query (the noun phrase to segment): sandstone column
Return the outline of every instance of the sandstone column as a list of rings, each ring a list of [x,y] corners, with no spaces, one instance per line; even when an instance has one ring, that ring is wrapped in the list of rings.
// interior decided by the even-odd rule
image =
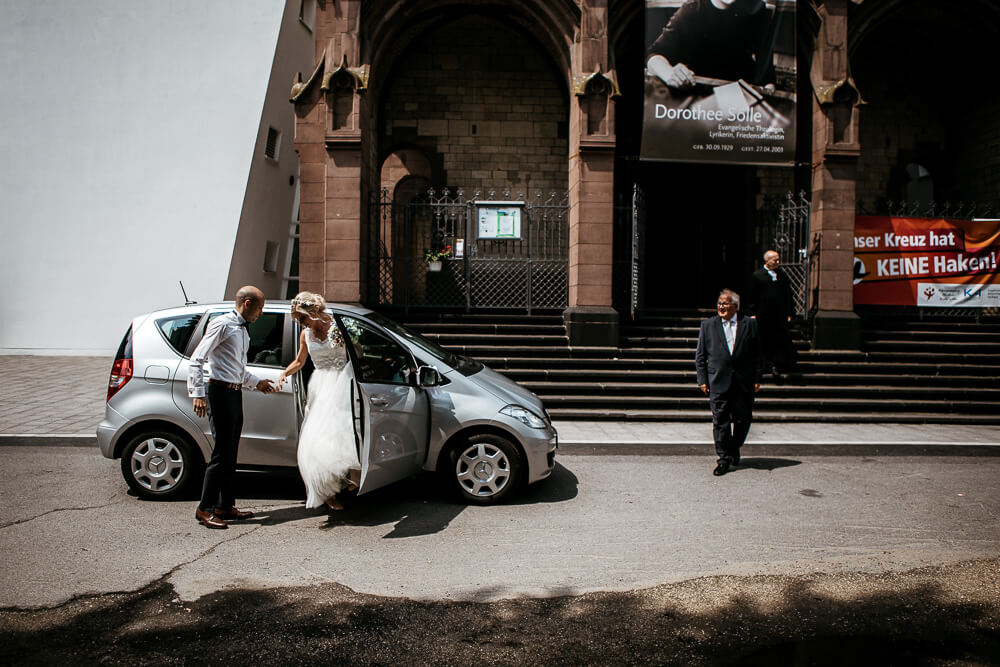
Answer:
[[[819,253],[813,256],[810,280],[814,307],[818,308],[814,321],[813,345],[818,348],[858,349],[860,345],[860,320],[853,311],[853,240],[855,217],[856,174],[860,151],[858,135],[860,98],[850,76],[848,56],[848,0],[827,0],[818,9],[822,22],[815,44],[811,74],[813,89],[812,194],[811,231],[814,242],[819,244]]]
[[[608,17],[607,0],[582,0],[580,33],[572,51],[573,97],[570,102],[569,145],[569,307],[563,312],[570,344],[580,346],[618,346],[618,314],[612,306],[613,206],[615,130],[613,97],[618,93],[613,69],[609,68]]]
[[[296,83],[292,92],[296,116],[295,144],[300,160],[300,186],[301,190],[299,256],[300,289],[321,292],[331,302],[360,302],[365,288],[362,228],[367,217],[365,171],[368,145],[373,139],[367,129],[364,92],[367,87],[368,67],[362,63],[359,46],[360,0],[340,0],[318,5],[315,31],[318,66],[308,80]]]

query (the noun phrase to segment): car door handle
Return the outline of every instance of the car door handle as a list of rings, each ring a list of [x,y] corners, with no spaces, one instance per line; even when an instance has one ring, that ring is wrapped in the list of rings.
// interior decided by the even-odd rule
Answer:
[[[380,395],[374,395],[370,397],[370,402],[373,406],[380,407],[385,407],[389,405],[389,400],[387,397]]]

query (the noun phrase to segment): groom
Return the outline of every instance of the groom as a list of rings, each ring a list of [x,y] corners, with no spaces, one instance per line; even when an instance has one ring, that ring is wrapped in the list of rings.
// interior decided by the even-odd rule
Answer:
[[[712,473],[717,476],[724,475],[732,466],[740,463],[740,449],[748,434],[751,424],[754,395],[760,388],[760,349],[756,320],[739,315],[739,294],[725,288],[719,295],[717,302],[717,314],[701,322],[696,351],[696,369],[698,386],[709,398],[713,419],[714,442],[718,458],[717,466]]]
[[[259,317],[265,304],[264,294],[257,287],[245,286],[236,293],[234,310],[216,318],[209,323],[204,336],[191,356],[188,379],[188,392],[193,401],[194,412],[199,417],[209,416],[214,445],[211,458],[206,468],[201,500],[195,514],[196,519],[208,528],[223,529],[228,527],[226,520],[246,519],[253,516],[253,512],[237,510],[232,486],[243,419],[242,387],[253,387],[266,394],[277,390],[269,380],[262,380],[247,371],[246,364],[250,339],[246,328]],[[204,380],[204,365],[207,361],[211,366],[211,376],[206,386]]]

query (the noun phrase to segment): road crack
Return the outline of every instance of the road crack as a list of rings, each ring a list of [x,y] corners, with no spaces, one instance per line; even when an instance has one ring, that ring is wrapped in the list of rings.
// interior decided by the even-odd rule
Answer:
[[[98,509],[102,509],[122,504],[124,501],[120,500],[116,502],[108,502],[97,505],[75,507],[55,508],[34,516],[6,522],[0,524],[0,530],[10,527],[31,522],[53,514],[64,512],[86,511]]]

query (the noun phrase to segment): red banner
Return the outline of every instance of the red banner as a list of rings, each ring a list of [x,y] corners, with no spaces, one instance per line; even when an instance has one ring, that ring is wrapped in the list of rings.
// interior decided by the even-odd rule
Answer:
[[[907,305],[937,307],[1000,307],[1000,272],[997,267],[1000,256],[1000,220],[975,221],[942,219],[859,216],[856,220],[854,240],[854,300],[856,304]]]

